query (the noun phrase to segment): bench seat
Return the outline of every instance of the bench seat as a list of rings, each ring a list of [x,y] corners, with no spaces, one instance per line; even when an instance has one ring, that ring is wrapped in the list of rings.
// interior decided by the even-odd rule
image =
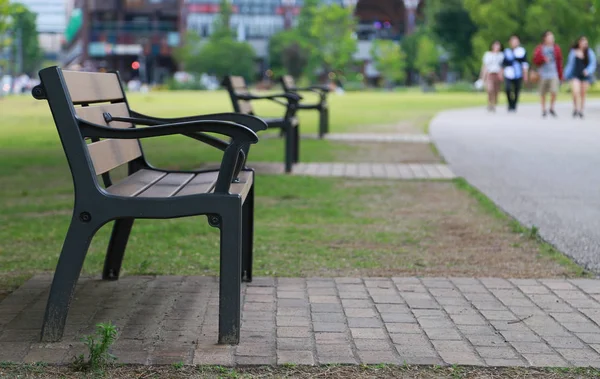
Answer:
[[[156,170],[142,169],[107,188],[106,191],[112,195],[126,197],[149,197],[160,198],[191,195],[209,193],[213,193],[216,183],[219,171],[212,171],[193,173],[188,173],[166,172]],[[231,184],[230,189],[231,194],[239,194],[244,202],[253,183],[253,178],[252,171],[241,171],[236,182]]]

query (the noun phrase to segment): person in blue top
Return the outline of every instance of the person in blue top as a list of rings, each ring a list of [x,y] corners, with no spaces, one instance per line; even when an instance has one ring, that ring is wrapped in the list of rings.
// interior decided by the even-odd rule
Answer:
[[[508,103],[508,112],[516,112],[517,105],[520,91],[523,81],[527,82],[529,65],[527,61],[527,53],[524,47],[521,45],[519,36],[515,34],[510,37],[509,42],[509,47],[504,50],[503,71],[504,71],[505,87]]]
[[[574,105],[573,116],[583,118],[583,111],[585,103],[585,97],[590,85],[594,80],[594,73],[596,69],[596,57],[593,51],[589,46],[588,40],[585,36],[581,36],[575,43],[569,53],[564,74],[565,79],[570,81]]]

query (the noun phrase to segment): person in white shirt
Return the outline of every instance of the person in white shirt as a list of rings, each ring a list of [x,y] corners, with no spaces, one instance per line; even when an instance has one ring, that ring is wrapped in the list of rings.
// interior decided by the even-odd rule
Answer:
[[[503,48],[500,41],[495,41],[490,45],[490,49],[484,55],[480,75],[480,79],[485,83],[488,96],[488,110],[494,112],[498,101],[498,96],[503,78],[503,69],[502,64],[504,60]]]

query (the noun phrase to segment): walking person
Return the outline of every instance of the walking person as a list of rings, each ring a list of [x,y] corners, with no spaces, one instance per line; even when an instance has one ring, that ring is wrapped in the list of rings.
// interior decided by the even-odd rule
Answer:
[[[527,53],[525,48],[521,46],[519,35],[513,34],[509,40],[509,47],[504,50],[504,58],[503,63],[504,71],[505,87],[508,103],[508,112],[516,112],[519,96],[523,81],[528,82],[528,72],[529,66],[527,60]]]
[[[504,57],[502,44],[498,41],[494,41],[490,46],[490,50],[484,53],[480,75],[480,79],[485,83],[488,96],[488,111],[495,112],[496,106],[498,102],[498,94],[500,90],[503,73],[502,75]]]
[[[588,40],[585,36],[581,36],[575,43],[570,51],[565,69],[565,79],[570,81],[574,105],[573,116],[583,118],[583,114],[585,102],[585,98],[590,85],[594,80],[594,73],[596,69],[596,57],[594,52],[589,46]]]
[[[541,98],[542,116],[546,117],[548,113],[546,105],[546,99],[548,92],[550,95],[550,103],[549,112],[551,116],[556,117],[555,106],[556,99],[563,76],[563,59],[562,52],[558,44],[556,44],[554,34],[550,31],[545,31],[542,36],[542,41],[535,49],[533,58],[533,62],[538,68],[540,79],[539,89]]]

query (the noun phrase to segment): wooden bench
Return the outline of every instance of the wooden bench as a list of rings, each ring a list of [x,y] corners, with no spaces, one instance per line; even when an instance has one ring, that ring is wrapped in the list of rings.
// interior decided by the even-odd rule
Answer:
[[[267,128],[264,122],[252,116],[233,114],[223,114],[167,119],[146,116],[130,110],[118,73],[94,73],[63,71],[55,66],[40,70],[41,83],[32,90],[34,98],[48,101],[73,178],[75,193],[73,216],[65,239],[51,287],[40,338],[45,342],[59,341],[62,337],[70,303],[89,245],[95,232],[108,222],[115,221],[104,264],[103,280],[117,280],[127,243],[135,219],[164,219],[200,215],[206,215],[210,225],[220,229],[220,263],[219,343],[238,344],[240,325],[240,293],[242,280],[252,281],[252,265],[254,202],[254,172],[244,166],[250,145],[259,141],[256,132]],[[172,171],[152,167],[145,158],[140,139],[177,134],[188,136],[223,151],[223,156],[220,169],[200,171]],[[113,183],[110,171],[127,164],[127,177]],[[226,141],[214,135],[221,135],[231,138]],[[148,127],[137,128],[140,124]]]
[[[329,132],[329,111],[327,101],[327,95],[330,89],[326,86],[313,86],[302,88],[296,86],[294,78],[290,75],[281,76],[280,82],[285,93],[292,93],[297,94],[301,91],[308,91],[313,92],[319,95],[319,103],[305,103],[301,102],[297,105],[299,110],[317,110],[319,113],[319,138],[323,138],[323,136]]]
[[[273,101],[285,107],[285,112],[282,118],[260,118],[267,124],[269,129],[274,128],[281,129],[281,133],[285,139],[285,151],[284,155],[285,173],[291,173],[293,164],[299,162],[299,123],[296,114],[301,97],[299,95],[290,93],[258,96],[250,93],[243,77],[235,76],[229,76],[224,79],[223,84],[227,89],[231,99],[234,111],[241,114],[254,115],[254,110],[250,101],[257,100],[268,100]]]

